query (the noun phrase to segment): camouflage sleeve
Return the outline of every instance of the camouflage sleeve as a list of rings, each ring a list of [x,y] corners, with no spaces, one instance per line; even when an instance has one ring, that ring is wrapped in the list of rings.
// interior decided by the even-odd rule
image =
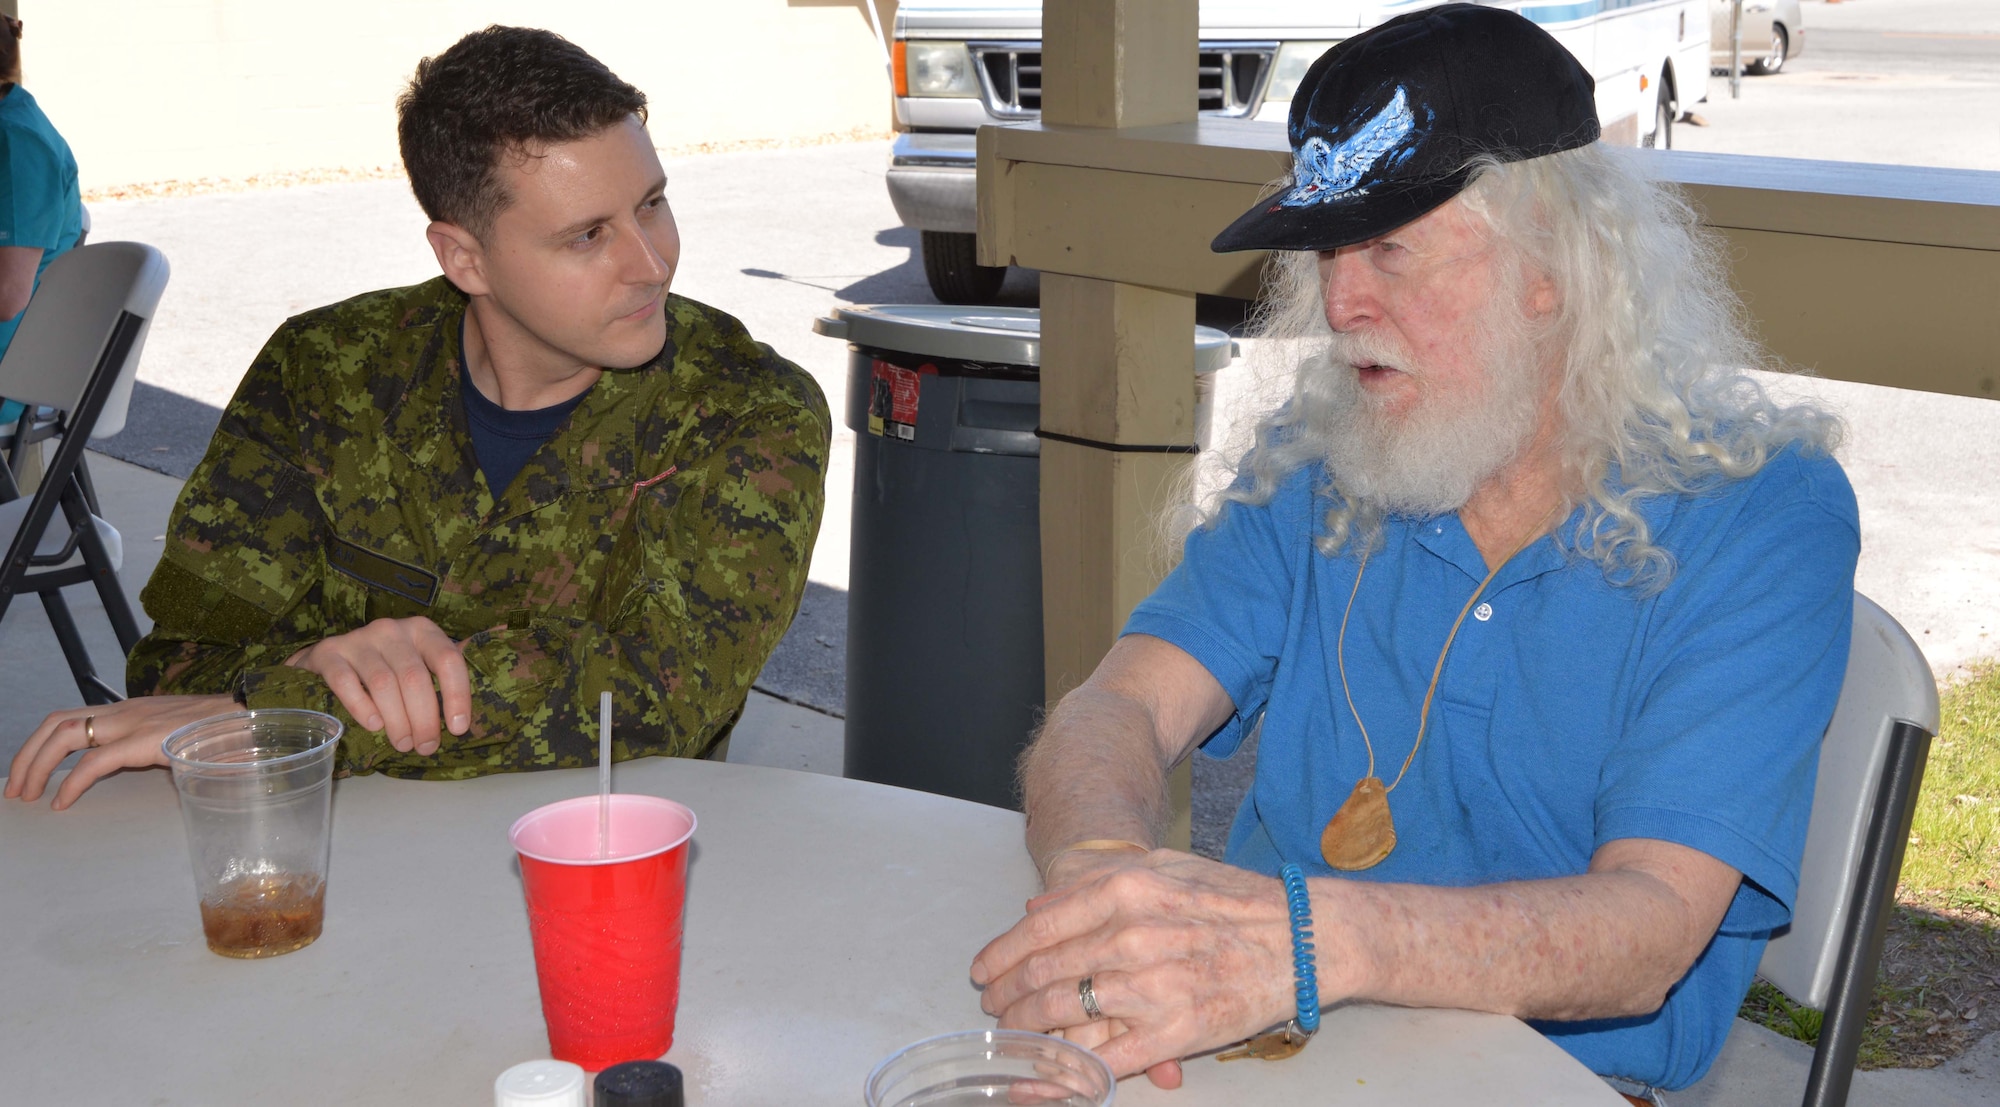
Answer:
[[[301,468],[291,401],[284,387],[285,368],[298,351],[296,329],[289,324],[278,331],[254,361],[221,419],[206,454],[183,488],[172,513],[162,558],[141,594],[142,605],[155,624],[128,656],[127,687],[130,695],[229,693],[242,670],[285,657],[322,636],[318,577],[324,525],[309,475]]]
[[[796,613],[822,512],[831,420],[817,386],[799,370],[769,354],[804,391],[706,421],[670,476],[633,487],[608,528],[615,533],[602,596],[567,618],[546,611],[474,634],[462,642],[473,690],[473,721],[466,736],[449,736],[431,758],[397,751],[381,735],[351,728],[341,747],[341,771],[453,780],[500,771],[594,765],[599,695],[608,689],[614,696],[614,757],[699,754],[735,719],[757,674]],[[279,666],[250,673],[251,701],[328,708],[348,722],[315,674]]]

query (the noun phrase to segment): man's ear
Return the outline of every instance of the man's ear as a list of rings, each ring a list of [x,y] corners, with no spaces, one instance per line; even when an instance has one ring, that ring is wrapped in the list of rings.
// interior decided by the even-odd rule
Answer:
[[[1545,319],[1557,312],[1561,306],[1562,300],[1552,277],[1531,268],[1526,297],[1526,305],[1531,318]]]
[[[485,255],[483,245],[475,235],[462,226],[437,220],[428,225],[426,234],[444,276],[461,291],[470,296],[485,295],[491,290],[485,274]]]

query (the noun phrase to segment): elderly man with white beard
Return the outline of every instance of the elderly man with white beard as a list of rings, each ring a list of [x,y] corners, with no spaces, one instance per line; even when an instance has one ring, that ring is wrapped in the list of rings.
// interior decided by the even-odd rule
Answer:
[[[1177,1086],[1182,1058],[1251,1037],[1250,1056],[1283,1057],[1305,1046],[1324,1006],[1351,1000],[1498,1011],[1522,1017],[1631,1097],[1697,1081],[1720,1050],[1770,931],[1790,917],[1819,748],[1844,673],[1859,536],[1855,500],[1831,453],[1841,428],[1828,413],[1771,399],[1746,369],[1770,364],[1749,337],[1718,251],[1678,192],[1600,144],[1590,77],[1550,36],[1510,11],[1451,4],[1405,16],[1333,48],[1304,78],[1290,113],[1295,176],[1220,235],[1215,248],[1278,250],[1262,333],[1314,345],[1285,403],[1263,419],[1230,487],[1186,540],[1183,559],[1088,680],[1059,703],[1022,763],[1029,846],[1048,890],[971,964],[984,1006],[1005,1027],[1060,1032],[1095,1049],[1118,1071]],[[1220,863],[1158,847],[1168,812],[1166,774],[1197,746],[1225,757],[1257,732],[1256,774]]]

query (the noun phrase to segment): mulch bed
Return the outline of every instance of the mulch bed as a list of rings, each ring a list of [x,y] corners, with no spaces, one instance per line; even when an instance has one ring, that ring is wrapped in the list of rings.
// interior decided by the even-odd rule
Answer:
[[[1958,1055],[1986,1034],[2000,1028],[2000,889],[1988,885],[1987,893],[1903,893],[1889,927],[1861,1059],[1861,1068],[1931,1068]]]
[[[1989,894],[1979,892],[1915,893],[1899,888],[1898,904],[1886,934],[1874,995],[1857,1060],[1859,1069],[1929,1069],[1951,1060],[2000,1027],[2000,888]],[[1795,1005],[1775,989],[1760,981],[1754,986],[1739,1014],[1786,1036],[1812,1045],[1820,1032],[1821,1014]]]

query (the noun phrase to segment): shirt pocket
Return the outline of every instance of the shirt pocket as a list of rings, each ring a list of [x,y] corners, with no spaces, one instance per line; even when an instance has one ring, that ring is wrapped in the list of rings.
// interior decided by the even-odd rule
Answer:
[[[384,618],[430,617],[439,591],[440,576],[423,567],[379,553],[364,543],[332,537],[325,548],[327,595],[329,622],[347,622],[353,627]]]
[[[1595,770],[1589,765],[1590,751],[1582,749],[1550,723],[1527,714],[1520,696],[1501,697],[1498,682],[1481,692],[1441,699],[1448,726],[1455,790],[1491,880],[1524,879],[1580,873],[1588,866],[1594,824]]]

